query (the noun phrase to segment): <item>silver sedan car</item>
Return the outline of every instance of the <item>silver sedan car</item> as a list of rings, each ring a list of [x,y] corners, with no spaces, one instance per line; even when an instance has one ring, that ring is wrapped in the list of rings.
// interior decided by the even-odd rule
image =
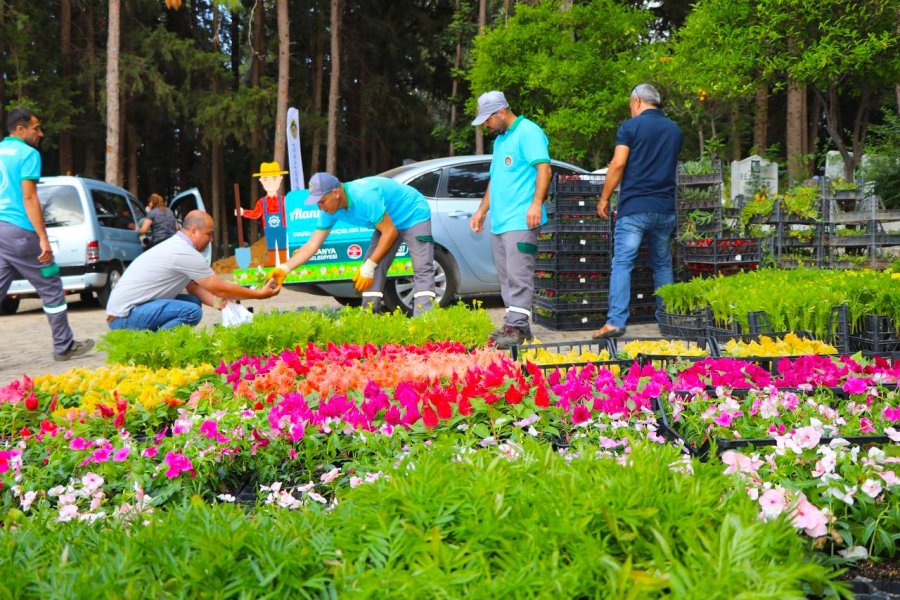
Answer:
[[[491,155],[475,155],[433,159],[413,163],[395,168],[380,174],[416,188],[427,198],[432,214],[432,232],[435,242],[435,255],[436,292],[440,306],[447,306],[458,298],[499,295],[500,291],[497,273],[492,259],[489,222],[485,223],[484,232],[476,234],[470,230],[469,220],[479,205],[488,185]],[[405,313],[411,314],[413,287],[411,278],[402,277],[389,279],[385,288],[384,304],[387,309],[401,308]],[[351,282],[315,283],[315,291],[304,285],[305,290],[335,297],[342,304],[358,304],[360,299]],[[558,161],[552,161],[553,174],[587,174],[588,172],[576,166]]]

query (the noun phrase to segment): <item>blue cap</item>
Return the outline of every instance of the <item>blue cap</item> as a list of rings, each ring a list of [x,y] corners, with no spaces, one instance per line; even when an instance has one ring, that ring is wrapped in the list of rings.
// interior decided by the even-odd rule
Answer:
[[[312,205],[317,204],[322,197],[340,186],[341,182],[334,176],[326,172],[318,172],[311,177],[309,183],[309,195],[305,203],[307,205]]]
[[[477,126],[482,124],[492,115],[501,109],[510,107],[504,95],[501,91],[490,91],[481,95],[478,99],[478,110],[476,118],[473,120],[472,125]]]

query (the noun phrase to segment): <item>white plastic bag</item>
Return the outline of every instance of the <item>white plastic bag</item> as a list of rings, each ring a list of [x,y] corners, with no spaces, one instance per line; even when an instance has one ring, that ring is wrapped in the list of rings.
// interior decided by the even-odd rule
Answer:
[[[252,322],[253,318],[253,314],[243,306],[235,302],[228,301],[221,312],[222,316],[222,324],[227,327],[231,327]]]

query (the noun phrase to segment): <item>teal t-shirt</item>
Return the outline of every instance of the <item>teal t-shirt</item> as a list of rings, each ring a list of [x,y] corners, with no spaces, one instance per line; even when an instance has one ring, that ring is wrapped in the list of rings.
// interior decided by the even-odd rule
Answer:
[[[40,153],[34,148],[21,139],[11,136],[5,138],[0,144],[0,220],[30,231],[36,231],[25,210],[21,184],[22,180],[40,180],[41,160]]]
[[[536,165],[550,162],[547,137],[538,125],[519,115],[509,129],[495,139],[490,172],[490,207],[491,231],[495,234],[529,229],[526,222],[526,213],[533,199],[536,186],[537,172]],[[546,210],[542,208],[541,226],[547,222]]]
[[[386,212],[398,230],[404,230],[431,218],[431,211],[424,196],[414,188],[387,178],[374,176],[368,177],[345,183],[344,188],[348,201],[348,208],[338,210],[332,216],[320,210],[317,229],[331,229],[338,221],[342,221],[366,227],[373,227],[382,221]]]

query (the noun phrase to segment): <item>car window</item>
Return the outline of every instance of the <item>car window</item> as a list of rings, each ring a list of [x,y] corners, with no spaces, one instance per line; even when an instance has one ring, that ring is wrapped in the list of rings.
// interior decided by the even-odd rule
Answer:
[[[42,209],[46,228],[77,225],[84,222],[84,214],[81,200],[77,189],[70,185],[43,185],[36,188]]]
[[[419,176],[407,183],[414,188],[427,197],[435,197],[437,193],[438,184],[440,180],[440,176],[441,170],[439,169]]]
[[[138,200],[131,196],[128,196],[128,201],[137,220],[141,221],[140,220],[146,217],[146,210],[144,206]]]
[[[448,170],[447,196],[453,198],[482,198],[488,187],[490,163],[483,162],[451,167]]]
[[[127,198],[123,195],[108,191],[92,189],[91,194],[98,220],[101,226],[119,229],[135,229],[135,225],[134,218],[128,204]]]

